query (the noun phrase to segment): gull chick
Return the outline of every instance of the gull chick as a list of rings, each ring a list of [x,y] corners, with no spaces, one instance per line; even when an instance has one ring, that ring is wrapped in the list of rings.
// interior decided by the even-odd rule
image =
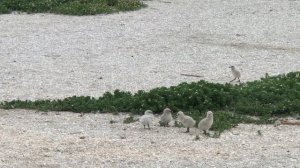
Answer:
[[[204,132],[205,136],[207,133],[207,132],[211,127],[213,123],[213,113],[212,111],[208,111],[207,114],[206,118],[202,119],[199,123],[198,126],[199,130]]]
[[[165,126],[169,126],[169,124],[173,119],[171,112],[172,112],[169,108],[165,108],[163,111],[163,113],[160,118],[160,123],[164,125]]]
[[[234,77],[234,79],[229,82],[231,82],[237,79],[238,79],[239,84],[240,82],[241,73],[237,70],[236,70],[234,66],[230,66],[229,68],[231,68],[231,71]]]
[[[189,133],[189,128],[192,128],[195,124],[195,120],[191,117],[186,115],[181,111],[180,110],[177,114],[178,118],[178,121],[183,124],[183,126],[187,128],[186,134],[188,131]]]
[[[141,116],[140,121],[144,127],[144,129],[145,129],[147,125],[149,130],[150,128],[151,123],[152,125],[153,116],[153,112],[150,110],[146,110],[143,116]]]

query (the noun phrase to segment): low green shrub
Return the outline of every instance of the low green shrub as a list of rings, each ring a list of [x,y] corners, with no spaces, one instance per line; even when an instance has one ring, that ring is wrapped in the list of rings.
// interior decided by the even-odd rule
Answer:
[[[125,11],[136,10],[146,6],[138,0],[0,0],[0,13],[9,13],[12,11],[20,11],[28,13],[54,13],[58,14],[77,15],[92,15],[106,13],[111,13],[121,11]]]
[[[195,113],[199,116],[208,110],[219,111],[221,110],[230,111],[240,114],[263,116],[299,114],[300,104],[300,81],[299,72],[293,72],[286,75],[280,75],[275,77],[271,77],[257,81],[249,82],[240,85],[220,84],[210,83],[202,80],[198,82],[184,83],[169,88],[163,87],[153,89],[148,92],[140,91],[134,94],[117,90],[112,93],[106,92],[102,97],[96,98],[85,96],[76,96],[70,97],[60,100],[40,100],[34,101],[24,100],[26,101],[17,100],[2,102],[1,107],[6,109],[17,108],[45,110],[58,111],[89,112],[95,111],[104,112],[111,112],[115,111],[126,112],[131,112],[135,114],[143,114],[145,110],[149,109],[157,113],[162,112],[165,107],[169,107],[174,111],[182,110],[189,113]]]
[[[259,116],[261,120],[254,122],[258,123],[268,123],[271,116],[278,115],[285,115],[300,114],[300,72],[291,72],[286,75],[282,75],[264,78],[260,80],[249,82],[239,85],[211,83],[202,80],[198,82],[186,83],[182,83],[177,86],[168,87],[162,87],[153,89],[148,92],[140,91],[134,94],[117,90],[112,93],[107,92],[98,98],[86,96],[76,96],[70,97],[60,100],[40,100],[34,101],[24,100],[26,101],[19,100],[7,101],[1,103],[1,108],[10,109],[14,108],[35,109],[46,111],[62,111],[85,112],[91,112],[95,111],[104,112],[131,112],[134,114],[143,114],[145,110],[149,109],[156,113],[161,113],[166,106],[175,111],[181,110],[198,121],[205,116],[206,110],[219,111],[228,111],[231,113],[215,113],[215,123],[212,129],[221,132],[236,125],[241,122],[249,123],[255,121],[243,116],[247,115]]]
[[[125,118],[123,122],[123,123],[127,124],[132,123],[138,121],[136,118],[135,120],[133,116],[128,116],[130,117]]]
[[[11,12],[6,6],[0,3],[0,13],[5,14],[7,14]]]
[[[244,115],[236,114],[236,113],[220,111],[216,111],[215,113],[214,111],[214,122],[212,126],[211,130],[214,130],[220,132],[220,133],[228,129],[235,127],[240,123],[266,123],[262,120],[256,120],[251,118]]]

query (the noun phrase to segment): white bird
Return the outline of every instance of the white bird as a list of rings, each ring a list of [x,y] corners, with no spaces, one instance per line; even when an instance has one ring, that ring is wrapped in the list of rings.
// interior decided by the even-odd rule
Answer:
[[[169,124],[173,119],[171,112],[172,112],[169,108],[165,108],[163,111],[163,113],[160,118],[160,123],[161,123],[165,126],[169,126]]]
[[[147,124],[148,128],[149,130],[150,128],[150,124],[151,126],[152,122],[154,115],[153,117],[153,112],[150,110],[146,110],[143,116],[141,116],[140,121],[144,127],[145,129]]]
[[[181,111],[180,110],[177,114],[179,122],[180,122],[184,125],[183,126],[187,128],[186,134],[188,131],[189,133],[189,128],[190,128],[194,127],[195,123],[195,120],[191,117],[186,115]]]
[[[211,127],[213,123],[213,113],[212,111],[208,111],[207,114],[206,118],[203,119],[199,122],[198,127],[200,131],[203,131],[205,135],[207,134],[206,131],[208,131]]]
[[[238,79],[238,82],[240,82],[241,73],[237,70],[236,70],[234,66],[230,66],[229,68],[231,68],[231,71],[234,77],[234,79],[229,82],[231,82],[237,79]]]

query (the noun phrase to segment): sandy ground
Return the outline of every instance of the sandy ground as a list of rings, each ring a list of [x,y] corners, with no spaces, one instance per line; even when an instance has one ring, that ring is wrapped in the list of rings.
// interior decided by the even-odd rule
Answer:
[[[213,0],[154,0],[145,2],[150,6],[142,10],[117,14],[78,17],[44,14],[18,14],[0,15],[0,101],[16,99],[53,99],[76,95],[101,96],[104,92],[118,89],[132,91],[143,89],[147,90],[159,86],[171,86],[185,81],[189,82],[201,79],[223,83],[232,79],[228,65],[235,65],[242,73],[242,81],[256,80],[268,73],[274,75],[300,70],[300,0],[253,0],[249,1]],[[152,130],[144,130],[139,123],[122,124],[125,114],[117,116],[109,114],[90,114],[80,117],[76,113],[58,112],[45,113],[22,110],[0,110],[0,167],[199,167],[245,167],[250,168],[281,167],[296,168],[300,167],[300,128],[296,126],[240,125],[232,130],[222,134],[220,138],[212,138],[200,137],[200,141],[194,141],[195,135],[185,134],[183,129],[173,127],[163,128],[154,125]],[[202,78],[197,78],[181,76],[182,73],[200,75]],[[258,130],[262,131],[262,136],[258,136]],[[110,120],[118,121],[110,125]]]
[[[145,1],[149,6],[144,9],[137,11],[117,14],[79,17],[43,14],[20,14],[0,15],[0,96],[0,100],[22,99],[61,98],[74,95],[83,95],[100,96],[106,91],[112,91],[116,89],[135,91],[142,89],[148,90],[158,86],[171,86],[186,81],[195,81],[202,79],[214,82],[229,82],[232,78],[230,72],[229,65],[235,65],[242,73],[242,81],[246,81],[258,79],[266,74],[275,75],[300,70],[300,1],[290,0],[253,0],[249,1],[239,0],[175,0],[171,1],[163,0]],[[204,76],[199,78],[181,76],[180,73],[193,74]]]
[[[169,127],[158,127],[158,118],[156,118],[151,130],[145,130],[139,122],[128,124],[123,123],[124,118],[128,117],[128,114],[113,115],[111,114],[87,114],[82,117],[78,114],[65,112],[52,112],[46,113],[21,110],[14,110],[8,111],[0,110],[0,130],[1,134],[0,138],[1,146],[0,159],[1,157],[0,167],[91,167],[163,167],[167,168],[174,167],[193,167],[197,168],[206,167],[226,167],[230,168],[234,167],[255,168],[275,167],[282,168],[296,168],[300,167],[300,131],[299,126],[281,126],[275,127],[272,125],[246,125],[242,124],[228,132],[221,134],[221,138],[209,138],[204,136],[200,136],[200,140],[194,141],[195,135],[184,133],[185,128]],[[260,129],[262,136],[258,135]],[[111,125],[110,121],[116,122]]]

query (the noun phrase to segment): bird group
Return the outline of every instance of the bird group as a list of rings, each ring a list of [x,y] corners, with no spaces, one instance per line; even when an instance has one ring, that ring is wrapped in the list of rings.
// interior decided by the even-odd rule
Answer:
[[[184,114],[184,112],[180,111],[177,114],[177,120],[187,129],[186,132],[190,132],[190,128],[192,128],[195,126],[196,122],[193,118],[189,116]],[[201,120],[198,124],[198,127],[199,131],[203,131],[204,134],[207,135],[207,132],[211,127],[213,123],[213,113],[212,111],[208,111],[207,114],[207,116]],[[143,116],[140,117],[140,121],[144,128],[148,127],[149,130],[152,123],[154,118],[153,112],[150,110],[146,110]],[[172,111],[168,108],[165,108],[163,111],[162,115],[160,117],[160,122],[159,120],[160,125],[167,126],[169,126],[170,123],[173,119],[172,115]]]
[[[204,134],[207,135],[207,132],[211,127],[213,123],[213,113],[212,111],[208,111],[205,118],[204,118],[198,123],[198,127],[199,131],[203,131]],[[184,114],[184,112],[180,111],[177,114],[177,120],[186,128],[187,128],[186,132],[190,132],[190,128],[192,128],[195,126],[196,122],[193,118]],[[168,108],[163,109],[163,113],[160,117],[160,122],[159,120],[160,125],[167,126],[169,126],[169,124],[173,119],[172,115],[172,111]],[[144,114],[140,119],[140,121],[144,127],[144,128],[148,127],[149,130],[152,123],[153,117],[154,119],[153,112],[150,110],[146,110]],[[232,82],[237,79],[239,83],[241,83],[240,78],[241,78],[241,74],[234,66],[230,66],[231,71],[234,77],[235,78],[229,82]]]

